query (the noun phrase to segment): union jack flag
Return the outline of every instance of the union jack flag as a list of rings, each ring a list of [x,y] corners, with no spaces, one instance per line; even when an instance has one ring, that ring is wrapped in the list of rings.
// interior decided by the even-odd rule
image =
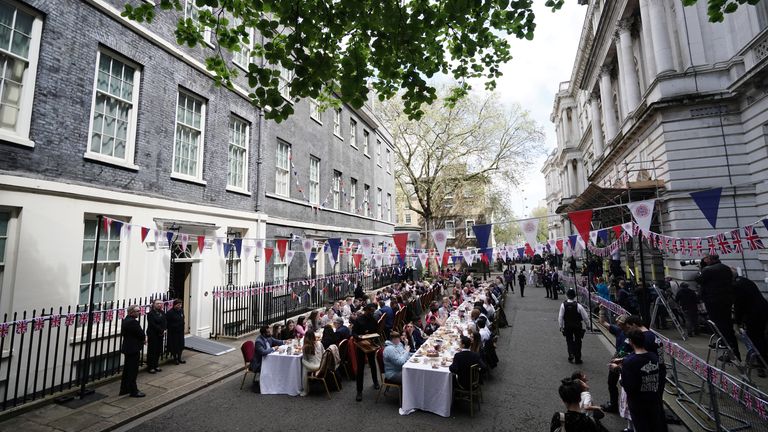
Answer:
[[[750,250],[766,249],[762,241],[755,231],[755,227],[752,225],[750,225],[746,227],[745,226],[744,231],[745,239],[749,246]]]
[[[114,310],[110,310],[106,312],[106,316],[105,319],[108,323],[109,322],[113,321],[114,317]]]
[[[732,243],[734,252],[741,253],[743,252],[743,247],[739,229],[736,229],[731,231]]]
[[[61,315],[55,314],[57,315],[52,315],[50,319],[50,327],[53,328],[57,328],[60,326],[61,322]]]
[[[8,334],[9,325],[7,323],[3,323],[1,324],[0,325],[0,338],[5,338]]]
[[[691,246],[691,254],[701,255],[703,251],[702,240],[701,238],[696,238],[693,242]]]
[[[721,254],[728,254],[733,252],[728,241],[725,236],[725,233],[721,233],[717,235],[717,244],[719,248]]]
[[[125,318],[126,314],[126,309],[119,309],[118,312],[118,318],[122,320],[123,319]]]
[[[29,322],[24,320],[21,320],[16,322],[15,330],[16,334],[24,335],[27,331]]]
[[[67,326],[68,327],[73,325],[75,321],[76,315],[73,313],[68,313],[65,320],[65,326]]]
[[[677,254],[680,248],[678,248],[678,243],[683,241],[680,239],[673,239],[671,249],[672,247],[672,252],[673,254]]]
[[[39,331],[43,330],[44,326],[44,319],[39,317],[34,319],[34,324],[33,328],[35,331]]]
[[[102,313],[100,312],[94,312],[93,315],[93,323],[95,324],[99,324],[101,320]]]
[[[708,245],[708,254],[711,255],[716,255],[717,253],[717,246],[715,242],[713,237],[709,236],[711,237],[707,237]]]

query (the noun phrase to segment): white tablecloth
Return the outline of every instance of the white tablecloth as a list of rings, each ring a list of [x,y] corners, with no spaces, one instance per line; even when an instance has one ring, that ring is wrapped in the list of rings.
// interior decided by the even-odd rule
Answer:
[[[260,379],[260,388],[261,394],[285,394],[294,396],[298,395],[302,390],[303,385],[302,378],[302,372],[301,355],[290,355],[273,352],[263,358]]]
[[[444,417],[450,417],[452,398],[452,376],[447,366],[433,369],[426,357],[421,357],[418,363],[414,363],[409,360],[402,368],[402,405],[400,411],[400,415],[407,415],[417,409],[434,413]]]

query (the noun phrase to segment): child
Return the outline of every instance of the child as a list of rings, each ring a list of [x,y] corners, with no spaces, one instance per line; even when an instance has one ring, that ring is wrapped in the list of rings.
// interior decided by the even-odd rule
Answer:
[[[592,400],[591,393],[589,392],[588,377],[583,371],[576,371],[571,376],[572,380],[580,385],[581,389],[579,406],[582,412],[590,412],[595,420],[598,421],[604,417],[604,413],[602,412],[601,407],[593,405]]]

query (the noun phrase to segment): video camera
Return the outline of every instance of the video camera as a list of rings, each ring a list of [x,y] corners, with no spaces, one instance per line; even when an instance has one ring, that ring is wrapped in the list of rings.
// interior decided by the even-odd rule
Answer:
[[[680,263],[680,265],[684,267],[687,266],[691,265],[700,266],[701,262],[701,260],[681,260]]]

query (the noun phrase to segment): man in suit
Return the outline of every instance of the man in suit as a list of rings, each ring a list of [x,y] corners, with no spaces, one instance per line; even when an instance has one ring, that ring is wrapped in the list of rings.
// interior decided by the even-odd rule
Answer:
[[[127,317],[123,320],[121,331],[122,340],[121,351],[125,358],[122,374],[120,395],[128,394],[132,397],[143,397],[146,395],[138,390],[136,381],[138,373],[140,353],[146,340],[144,331],[137,320],[139,313],[139,307],[135,305],[130,305],[127,311]]]
[[[163,310],[164,302],[160,299],[155,299],[152,308],[147,317],[147,337],[148,341],[147,358],[148,373],[153,374],[162,370],[159,367],[159,358],[163,351],[163,341],[167,326],[166,316]]]
[[[264,357],[273,352],[273,347],[285,344],[285,341],[273,338],[271,332],[272,331],[270,326],[262,326],[260,329],[260,334],[255,341],[255,354],[251,362],[251,370],[257,374],[260,374],[263,357]]]
[[[334,325],[337,342],[341,342],[343,340],[347,340],[351,335],[350,329],[344,325],[344,319],[340,316],[334,317],[333,325]]]
[[[520,292],[520,296],[524,298],[524,291],[526,283],[526,278],[524,270],[523,269],[518,276],[518,280]]]
[[[452,373],[456,375],[457,382],[463,388],[468,389],[471,384],[470,370],[472,366],[479,365],[481,369],[487,369],[486,365],[483,361],[479,353],[470,351],[471,343],[470,337],[461,336],[461,344],[462,350],[455,354],[453,361],[449,368]]]

